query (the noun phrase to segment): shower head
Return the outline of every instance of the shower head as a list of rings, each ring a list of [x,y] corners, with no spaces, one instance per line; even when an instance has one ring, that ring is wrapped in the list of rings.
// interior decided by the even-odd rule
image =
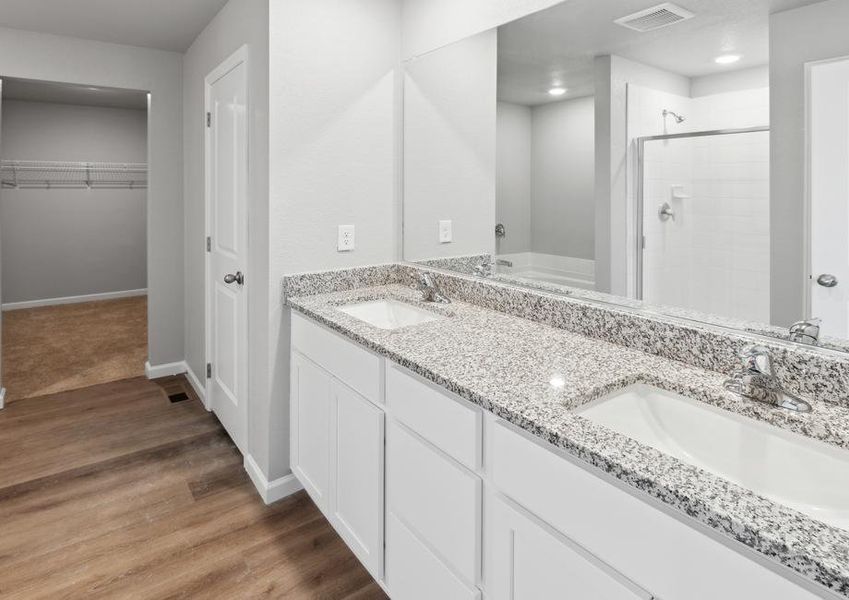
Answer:
[[[672,111],[665,109],[664,109],[662,114],[664,118],[670,115],[675,119],[675,122],[679,124],[685,121],[685,117],[678,114]]]

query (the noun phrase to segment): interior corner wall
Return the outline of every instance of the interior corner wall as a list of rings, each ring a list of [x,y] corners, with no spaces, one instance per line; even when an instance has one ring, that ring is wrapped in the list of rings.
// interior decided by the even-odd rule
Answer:
[[[690,79],[614,55],[595,57],[595,166],[595,246],[596,290],[627,297],[629,286],[628,249],[635,244],[632,209],[628,205],[629,190],[628,163],[629,152],[627,102],[629,83],[682,96],[690,97]]]
[[[281,301],[281,280],[284,274],[395,261],[400,258],[398,236],[400,231],[399,166],[400,91],[398,68],[400,49],[400,3],[395,0],[289,0],[270,3],[270,180],[269,184],[271,263],[270,267],[268,365],[271,372],[270,409],[265,427],[273,432],[268,442],[269,478],[277,478],[289,473],[288,399],[289,393],[289,315]],[[337,225],[356,225],[356,249],[351,252],[336,252]]]
[[[531,210],[532,252],[588,260],[594,260],[594,137],[594,98],[590,96],[534,106],[532,113],[532,193]]]
[[[772,139],[782,143],[771,145],[770,168],[771,291],[771,319],[773,324],[785,326],[802,318],[814,316],[804,314],[806,286],[802,286],[807,268],[801,257],[806,256],[804,222],[806,152],[805,63],[849,56],[849,38],[846,34],[846,25],[849,21],[849,3],[844,0],[827,0],[815,4],[770,15],[770,106]]]
[[[530,253],[532,240],[531,225],[531,200],[532,188],[531,181],[532,123],[532,107],[500,101],[497,103],[496,128],[496,222],[505,225],[506,237],[497,240],[497,254]]]
[[[4,28],[0,28],[0,76],[14,77],[46,81],[150,91],[150,106],[148,116],[148,161],[149,169],[147,230],[148,309],[149,359],[153,365],[182,361],[184,356],[183,339],[183,241],[181,102],[181,55],[177,53]]]
[[[268,341],[269,287],[276,287],[269,280],[269,245],[268,160],[269,120],[268,0],[230,0],[195,40],[183,57],[183,121],[185,218],[184,227],[185,249],[185,343],[187,365],[204,382],[206,357],[205,268],[206,263],[205,162],[205,77],[243,45],[248,45],[249,159],[248,171],[249,265],[247,273],[249,312],[248,332],[249,346],[248,452],[269,478],[269,437],[287,433],[269,429],[271,405],[268,359]]]
[[[3,242],[3,304],[46,300],[104,293],[143,290],[147,285],[146,216],[146,189],[72,189],[60,188],[4,189],[0,195],[0,225]],[[0,157],[6,160],[30,160],[92,162],[145,163],[147,159],[146,111],[137,109],[72,105],[49,102],[7,100],[3,103],[4,119]]]
[[[407,59],[424,54],[438,48],[504,24],[560,3],[564,0],[461,0],[402,0],[402,58]]]

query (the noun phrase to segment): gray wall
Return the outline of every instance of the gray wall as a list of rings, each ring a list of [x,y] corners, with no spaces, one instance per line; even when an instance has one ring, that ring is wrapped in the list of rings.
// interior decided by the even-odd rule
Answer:
[[[532,151],[532,189],[531,224],[533,252],[592,260],[594,256],[594,187],[595,179],[594,160],[594,97],[585,97],[537,106],[533,108]]]
[[[183,361],[183,239],[181,103],[181,71],[182,55],[176,53],[10,29],[0,27],[0,73],[4,76],[87,85],[140,90],[152,93],[148,119],[148,163],[150,169],[147,213],[149,361],[154,365]]]
[[[787,325],[803,317],[804,304],[807,286],[803,285],[805,273],[804,216],[806,155],[805,150],[805,63],[849,55],[849,36],[846,31],[849,20],[849,3],[844,0],[830,0],[805,7],[772,15],[770,19],[770,106],[772,139],[781,141],[771,145],[771,203],[770,207],[771,247],[771,321],[777,325]]]
[[[497,102],[496,144],[496,221],[505,225],[507,236],[497,241],[497,253],[502,254],[526,252],[531,251],[531,188],[532,108],[527,106],[504,102]]]
[[[3,262],[3,303],[9,303],[139,289],[147,287],[146,242],[146,191],[123,189],[70,190],[66,189],[5,189],[0,196],[0,222]],[[18,160],[146,162],[146,111],[35,102],[6,101],[3,106],[5,119],[0,158]]]
[[[494,228],[495,224],[497,35],[494,29],[439,49],[405,64],[404,109],[404,259],[419,260],[440,257],[493,253],[495,246]],[[441,220],[452,220],[453,242],[439,243],[437,223]]]
[[[270,93],[269,182],[270,276],[266,358],[270,374],[267,396],[257,402],[261,413],[251,423],[266,433],[256,443],[266,445],[270,478],[289,473],[288,399],[289,343],[289,316],[280,299],[281,276],[290,273],[392,261],[399,257],[400,209],[399,195],[400,99],[397,71],[400,48],[400,3],[395,0],[291,0],[270,3]],[[357,225],[356,251],[343,253],[336,252],[336,226],[347,222]]]

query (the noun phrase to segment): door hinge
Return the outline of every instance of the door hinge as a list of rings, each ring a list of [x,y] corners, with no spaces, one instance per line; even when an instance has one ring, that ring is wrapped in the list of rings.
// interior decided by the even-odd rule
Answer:
[[[211,238],[212,237],[208,236],[206,238],[206,250],[207,252],[211,252]]]
[[[207,127],[211,127],[212,121],[212,117],[211,112],[207,112],[206,115],[206,125]]]
[[[206,368],[206,376],[208,379],[212,377],[212,365],[211,363],[207,363]]]
[[[645,249],[646,247],[646,237],[644,236],[642,236],[641,245],[642,245],[642,249]]]

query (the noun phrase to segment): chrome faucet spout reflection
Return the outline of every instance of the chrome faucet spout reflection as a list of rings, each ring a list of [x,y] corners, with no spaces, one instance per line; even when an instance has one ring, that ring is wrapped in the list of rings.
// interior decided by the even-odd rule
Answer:
[[[785,391],[774,371],[772,357],[768,349],[759,345],[746,347],[740,355],[742,362],[742,368],[733,378],[726,380],[724,385],[726,389],[744,398],[754,401],[768,404],[793,411],[806,413],[812,410],[811,404],[796,396]]]
[[[422,294],[422,300],[428,302],[445,303],[449,303],[452,301],[446,296],[443,293],[434,281],[430,274],[426,273],[421,273],[417,288]]]

